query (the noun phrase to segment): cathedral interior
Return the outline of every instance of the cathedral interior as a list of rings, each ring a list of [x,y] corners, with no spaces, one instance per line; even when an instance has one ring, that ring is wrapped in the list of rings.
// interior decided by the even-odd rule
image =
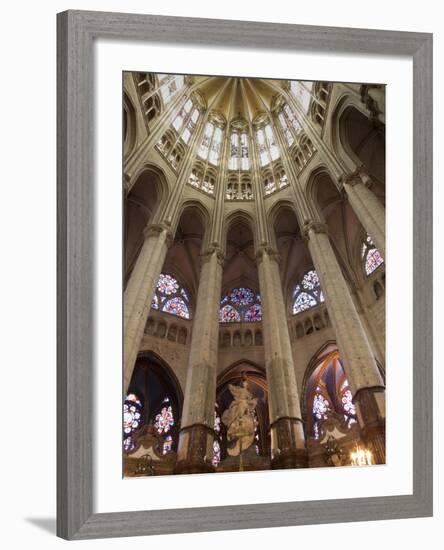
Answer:
[[[291,468],[354,466],[385,463],[385,89],[383,85],[279,80],[124,72],[123,79],[123,268],[124,292],[123,423],[123,468],[125,477],[174,474],[231,472]]]

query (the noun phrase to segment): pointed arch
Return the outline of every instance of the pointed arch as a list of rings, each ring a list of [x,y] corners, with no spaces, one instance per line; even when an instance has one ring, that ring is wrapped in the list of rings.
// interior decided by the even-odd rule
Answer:
[[[163,446],[164,453],[177,448],[178,436],[183,404],[183,392],[178,379],[174,372],[164,360],[152,350],[139,353],[124,402],[123,445],[125,451],[130,452],[136,445],[139,429],[144,427],[155,432],[164,439]]]
[[[318,221],[325,221],[321,206],[319,202],[319,193],[322,182],[329,181],[331,186],[330,193],[330,201],[342,199],[340,193],[335,183],[335,177],[326,165],[322,164],[311,171],[304,188],[304,192],[308,202],[309,207],[312,212],[313,218]]]
[[[231,228],[236,224],[242,224],[246,226],[251,233],[253,238],[252,243],[255,250],[257,250],[257,240],[256,225],[254,221],[253,216],[247,211],[243,209],[238,208],[228,214],[224,220],[223,226],[222,237],[222,247],[225,253],[226,252],[227,242],[227,238]]]
[[[124,225],[123,238],[125,255],[124,260],[124,279],[127,281],[134,266],[144,241],[144,231],[148,224],[156,223],[162,211],[168,196],[168,184],[165,174],[151,163],[147,163],[139,170],[131,188],[124,200],[124,213],[123,217]]]
[[[340,128],[340,121],[344,113],[349,107],[353,107],[363,115],[368,118],[368,114],[365,109],[364,105],[360,102],[356,96],[348,92],[346,92],[339,97],[332,109],[332,113],[330,129],[330,143],[331,141],[335,153],[345,166],[348,171],[353,171],[362,164],[358,158],[348,145]]]
[[[179,214],[177,217],[177,223],[174,229],[175,234],[180,223],[181,218],[186,214],[190,213],[197,216],[202,230],[202,247],[203,251],[207,247],[210,236],[209,234],[211,230],[211,215],[208,208],[200,198],[193,198],[191,199],[187,199],[183,201],[180,207]]]

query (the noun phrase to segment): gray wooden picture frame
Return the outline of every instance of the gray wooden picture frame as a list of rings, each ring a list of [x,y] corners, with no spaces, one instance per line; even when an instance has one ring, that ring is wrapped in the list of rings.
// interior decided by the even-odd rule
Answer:
[[[58,81],[58,150],[58,252],[57,451],[57,534],[65,539],[77,539],[239,529],[431,516],[433,512],[432,473],[432,123],[432,34],[283,24],[79,11],[67,11],[57,15]],[[413,494],[396,496],[145,511],[109,513],[93,513],[93,439],[91,417],[93,402],[94,354],[93,326],[95,297],[93,288],[95,257],[94,229],[93,110],[93,42],[97,38],[134,39],[156,43],[195,44],[323,52],[327,51],[406,56],[413,59],[413,206],[414,287],[413,308]]]

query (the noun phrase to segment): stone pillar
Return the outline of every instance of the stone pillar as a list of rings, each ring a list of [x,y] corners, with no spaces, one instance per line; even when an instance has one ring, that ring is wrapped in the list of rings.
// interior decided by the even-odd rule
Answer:
[[[371,183],[371,179],[364,173],[360,169],[342,178],[343,182],[343,186],[351,206],[360,222],[372,239],[384,259],[385,257],[385,210],[384,206],[370,189]]]
[[[223,256],[220,248],[212,246],[203,254],[196,309],[193,322],[193,327],[182,416],[176,468],[176,473],[194,473],[215,471],[212,465],[214,431],[214,411],[215,405],[218,347],[220,297],[221,293]]]
[[[132,374],[144,331],[156,285],[164,263],[167,251],[173,239],[173,234],[171,227],[175,226],[180,214],[181,209],[183,192],[191,170],[196,144],[200,142],[208,115],[207,112],[202,118],[200,125],[195,131],[190,141],[188,153],[182,164],[177,179],[161,212],[156,212],[154,218],[157,223],[149,226],[145,231],[145,240],[125,291],[124,300],[124,390],[127,390]]]
[[[257,255],[258,269],[262,306],[262,321],[266,369],[269,392],[269,403],[272,459],[271,465],[274,469],[307,467],[307,455],[305,447],[305,439],[291,346],[279,271],[278,255],[268,247],[261,247]]]
[[[156,285],[169,247],[172,241],[172,235],[169,227],[163,224],[148,225],[145,231],[145,239],[124,294],[124,391],[127,391],[131,378],[151,305],[151,301],[154,294]]]
[[[354,398],[362,437],[371,450],[377,463],[385,463],[385,388],[368,340],[335,254],[330,243],[325,224],[318,222],[310,222],[304,226],[304,232],[315,268],[318,274],[330,317],[336,336],[339,350],[344,363],[344,367]]]

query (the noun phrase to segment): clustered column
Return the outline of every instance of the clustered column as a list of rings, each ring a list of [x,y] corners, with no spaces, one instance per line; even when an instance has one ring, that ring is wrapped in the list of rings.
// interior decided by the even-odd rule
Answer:
[[[343,185],[351,206],[360,222],[372,239],[382,256],[385,258],[385,208],[370,188],[372,181],[361,169],[357,171],[343,178]]]
[[[336,179],[339,188],[341,182],[354,211],[360,222],[375,243],[381,255],[385,258],[385,207],[371,190],[371,179],[361,167],[350,173],[346,173],[347,169],[344,163],[345,159],[339,160],[335,154],[321,138],[313,127],[309,118],[292,94],[288,94],[288,101],[303,123],[305,132],[311,140]],[[351,160],[347,158],[347,163],[351,164]]]
[[[269,389],[269,405],[272,455],[272,468],[298,468],[307,466],[307,457],[302,419],[291,346],[281,285],[278,254],[268,247],[262,247],[259,251],[257,259],[262,305],[262,320],[266,370]]]
[[[326,224],[318,222],[310,222],[304,226],[305,237],[308,241],[308,245],[324,294],[330,317],[336,336],[340,352],[344,362],[344,366],[357,408],[357,413],[363,439],[371,449],[377,463],[385,463],[385,390],[382,378],[360,319],[328,237]]]
[[[193,473],[214,471],[212,464],[214,432],[214,415],[216,388],[220,297],[221,293],[223,256],[220,248],[213,246],[202,255],[202,263],[196,308],[194,318],[183,409],[177,459],[176,473]]]
[[[144,233],[145,239],[124,294],[124,387],[125,393],[130,382],[150,308],[159,275],[161,271],[168,249],[172,241],[172,234],[169,227],[163,224],[153,224],[146,227]]]
[[[171,227],[179,217],[182,194],[189,176],[194,156],[193,152],[197,143],[201,140],[208,113],[203,116],[199,127],[194,133],[190,142],[188,155],[183,162],[176,181],[164,206],[161,213],[156,218],[161,222],[147,226],[145,233],[145,240],[124,294],[124,391],[127,391],[138,354],[156,285],[166,257],[167,251],[173,240],[173,234]]]

